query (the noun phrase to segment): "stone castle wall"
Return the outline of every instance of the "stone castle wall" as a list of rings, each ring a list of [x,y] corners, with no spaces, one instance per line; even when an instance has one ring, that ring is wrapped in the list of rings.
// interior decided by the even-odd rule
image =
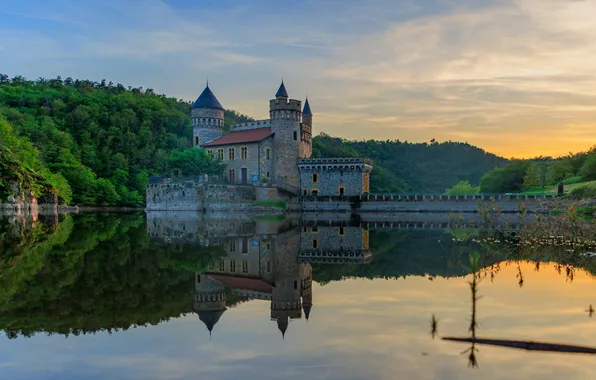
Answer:
[[[231,210],[235,207],[241,209],[252,202],[256,201],[255,187],[251,186],[231,185],[221,185],[187,182],[186,183],[154,184],[149,184],[146,189],[146,211],[193,211],[216,210],[220,209],[227,210]]]

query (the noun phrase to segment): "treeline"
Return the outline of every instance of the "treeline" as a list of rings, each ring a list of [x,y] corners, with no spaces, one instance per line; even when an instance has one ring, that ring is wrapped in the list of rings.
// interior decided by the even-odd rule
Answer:
[[[528,160],[515,160],[500,168],[496,168],[483,175],[480,181],[479,191],[485,193],[502,193],[538,190],[555,187],[560,183],[567,185],[596,180],[596,146],[588,151],[569,155],[555,159],[547,157],[540,157]],[[586,187],[583,191],[590,188]]]
[[[191,147],[192,128],[189,115],[191,103],[156,93],[151,89],[127,87],[104,80],[99,82],[58,78],[31,81],[19,76],[11,78],[0,73],[0,140],[3,168],[8,178],[10,168],[3,158],[8,156],[16,165],[24,168],[31,174],[27,179],[32,186],[56,192],[61,202],[83,205],[113,205],[136,206],[144,204],[144,190],[150,176],[163,174],[175,169],[189,170],[188,166],[179,167],[191,157],[192,166],[214,171],[211,159],[199,151],[183,152]],[[226,126],[251,119],[232,111],[226,111]],[[0,202],[9,195],[9,184],[0,181]],[[23,177],[12,172],[11,177]]]
[[[501,167],[507,164],[507,160],[466,143],[448,142],[413,143],[389,140],[385,141],[370,140],[362,141],[351,141],[322,134],[313,138],[313,157],[354,156],[365,156],[373,159],[374,167],[371,177],[371,192],[432,193],[439,193],[463,180],[467,180],[477,184],[486,172],[496,167]]]

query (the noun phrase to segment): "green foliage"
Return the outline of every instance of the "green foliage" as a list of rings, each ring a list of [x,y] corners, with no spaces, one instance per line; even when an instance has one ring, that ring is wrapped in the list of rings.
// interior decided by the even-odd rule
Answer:
[[[584,185],[586,186],[581,186],[577,187],[570,191],[568,196],[573,199],[596,199],[596,185]]]
[[[32,190],[47,186],[57,192],[62,201],[85,205],[142,205],[149,176],[162,174],[168,171],[167,163],[172,151],[183,151],[191,146],[192,127],[190,121],[190,103],[154,93],[152,89],[133,88],[104,81],[99,82],[58,78],[29,81],[22,77],[10,79],[3,75],[0,84],[0,112],[6,119],[0,120],[0,141],[9,146],[13,159],[25,171],[34,176],[39,176],[38,180],[28,180],[28,185]],[[225,122],[226,126],[251,119],[233,111],[225,111]],[[6,120],[14,127],[9,133]],[[11,175],[18,175],[11,168]]]
[[[581,167],[579,171],[580,177],[581,175],[582,180],[596,180],[596,153],[592,153],[592,154],[588,156]]]
[[[448,142],[427,144],[422,142],[418,144],[396,141],[377,141],[373,140],[361,141],[350,141],[321,134],[313,139],[313,157],[353,156],[360,157],[364,156],[372,158],[374,163],[374,170],[371,176],[371,192],[397,192],[410,193],[415,192],[440,193],[461,181],[466,180],[472,183],[479,183],[481,176],[492,168],[503,166],[507,160],[488,153],[478,148],[465,143]]]
[[[445,195],[474,195],[480,193],[480,188],[476,186],[471,185],[469,181],[465,180],[459,182],[455,185],[445,191]]]
[[[554,161],[550,166],[549,175],[549,181],[551,184],[558,183],[561,181],[565,181],[564,183],[567,184],[567,179],[568,181],[573,174],[573,167],[570,161],[565,159],[561,160]]]
[[[184,176],[190,176],[203,174],[214,175],[222,175],[226,165],[217,160],[215,160],[202,149],[191,148],[181,151],[172,151],[168,159],[167,165],[169,170],[179,172]]]
[[[10,193],[10,185],[16,185],[21,188],[33,191],[37,197],[58,193],[62,202],[66,203],[70,202],[72,195],[72,191],[68,183],[63,176],[58,173],[53,173],[45,164],[40,157],[40,153],[26,138],[18,137],[9,123],[0,114],[0,201],[4,200]]]
[[[547,185],[548,164],[545,162],[532,162],[528,167],[525,174],[523,181],[523,187],[539,187],[543,188]]]
[[[577,184],[582,182],[582,180],[580,176],[574,176],[576,177],[571,177],[564,180],[563,183],[564,185],[568,185]]]
[[[530,164],[528,161],[516,160],[511,162],[502,168],[496,168],[484,175],[482,177],[480,181],[480,191],[483,193],[500,193],[517,192],[521,190],[527,170]]]

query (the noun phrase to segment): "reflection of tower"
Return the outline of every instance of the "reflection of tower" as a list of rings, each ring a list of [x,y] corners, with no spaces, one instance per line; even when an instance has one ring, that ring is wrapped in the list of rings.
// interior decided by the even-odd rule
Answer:
[[[288,232],[276,236],[274,259],[274,287],[272,291],[271,314],[271,319],[276,320],[279,329],[284,337],[288,326],[289,320],[301,317],[301,307],[302,265],[297,263],[297,255],[299,248],[299,234]]]
[[[302,289],[301,287],[302,305],[303,309],[306,320],[308,321],[311,309],[312,309],[312,269],[310,264],[301,264],[302,274]]]
[[[226,296],[224,286],[221,282],[202,274],[197,273],[195,277],[195,284],[196,296],[194,304],[194,309],[197,313],[200,319],[206,326],[210,334],[210,336],[215,325],[226,310]]]

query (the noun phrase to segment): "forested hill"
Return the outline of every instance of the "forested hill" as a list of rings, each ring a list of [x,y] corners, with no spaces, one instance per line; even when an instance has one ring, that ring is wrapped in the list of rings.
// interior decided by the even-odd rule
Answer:
[[[133,88],[104,81],[98,82],[58,78],[29,81],[21,77],[10,78],[0,73],[0,141],[14,162],[11,167],[21,166],[29,176],[26,185],[41,189],[52,185],[62,201],[85,205],[142,205],[144,201],[144,190],[149,176],[166,172],[172,155],[191,147],[192,129],[189,116],[191,103],[157,94],[151,89]],[[225,115],[226,126],[251,119],[228,110]],[[0,202],[8,196],[7,184],[0,181]],[[8,173],[9,167],[5,165],[3,178],[23,176]],[[32,183],[36,177],[40,183]]]
[[[373,159],[374,169],[371,178],[371,192],[442,193],[462,180],[466,180],[474,184],[478,185],[482,176],[488,171],[506,164],[507,160],[466,143],[453,142],[412,143],[396,141],[379,141],[375,140],[359,141],[350,141],[321,134],[313,139],[313,157],[351,156],[366,156]]]

